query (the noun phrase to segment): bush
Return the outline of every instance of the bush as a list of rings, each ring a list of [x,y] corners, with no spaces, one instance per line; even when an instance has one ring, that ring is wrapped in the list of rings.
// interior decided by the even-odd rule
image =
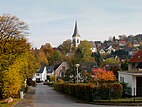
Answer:
[[[36,86],[35,80],[34,82],[32,79],[33,78],[28,78],[27,81],[27,85],[30,86]]]
[[[131,97],[131,89],[132,88],[128,87],[128,83],[126,83],[122,82],[121,85],[123,86],[123,90],[122,97]]]
[[[2,78],[3,83],[2,86],[1,90],[2,96],[2,98],[14,97],[18,95],[19,93],[19,91],[21,87],[20,75],[16,72],[16,70],[8,68],[10,69],[8,70],[3,72],[4,78]]]
[[[103,100],[110,99],[117,99],[121,97],[122,95],[122,85],[120,84],[112,83],[102,84],[101,86],[97,87],[96,85],[92,84],[71,84],[59,83],[55,83],[54,85],[54,89],[63,93],[77,98],[80,99],[87,101],[93,101],[95,99],[105,99]]]

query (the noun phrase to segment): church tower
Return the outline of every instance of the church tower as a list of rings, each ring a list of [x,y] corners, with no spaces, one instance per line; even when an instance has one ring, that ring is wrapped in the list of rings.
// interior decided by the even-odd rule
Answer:
[[[77,26],[77,22],[76,20],[75,25],[74,32],[72,36],[72,46],[78,47],[78,46],[80,43],[80,37]]]

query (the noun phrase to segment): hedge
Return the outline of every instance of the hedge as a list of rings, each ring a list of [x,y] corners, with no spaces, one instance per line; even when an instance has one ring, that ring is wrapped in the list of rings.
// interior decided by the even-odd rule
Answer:
[[[56,83],[52,86],[54,86],[54,89],[65,94],[75,97],[79,99],[81,99],[87,101],[93,101],[99,99],[107,100],[108,99],[116,99],[121,98],[122,94],[122,89],[123,91],[122,85],[118,83],[110,83],[102,84],[99,86],[97,86],[93,84],[77,84],[61,83]]]

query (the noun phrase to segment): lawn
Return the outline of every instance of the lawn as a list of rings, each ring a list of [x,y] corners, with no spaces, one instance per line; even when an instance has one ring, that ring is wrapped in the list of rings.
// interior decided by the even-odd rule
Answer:
[[[0,107],[12,107],[16,102],[20,100],[21,99],[16,98],[18,99],[14,98],[13,100],[15,100],[11,103],[5,103],[5,101],[4,100],[0,100]]]
[[[126,98],[118,99],[114,100],[116,99],[110,100],[97,100],[93,102],[96,104],[109,105],[119,105],[123,106],[121,105],[134,106],[142,106],[142,98],[135,97],[137,98]]]

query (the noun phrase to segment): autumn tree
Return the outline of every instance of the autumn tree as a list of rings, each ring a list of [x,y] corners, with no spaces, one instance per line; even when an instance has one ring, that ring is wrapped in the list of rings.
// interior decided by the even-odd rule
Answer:
[[[45,55],[47,60],[48,60],[48,64],[51,65],[55,64],[54,63],[54,51],[52,47],[49,43],[45,43],[47,44],[41,46],[40,50],[44,52]],[[46,64],[46,63],[45,62],[45,64]]]
[[[41,49],[36,55],[37,58],[39,63],[42,64],[43,63],[48,64],[48,62],[47,58],[45,54]]]
[[[27,41],[26,36],[28,36],[28,25],[15,16],[12,16],[8,14],[6,15],[0,16],[0,60],[1,58],[0,65],[0,82],[2,86],[1,87],[0,91],[1,95],[4,95],[1,97],[8,97],[17,94],[20,89],[23,82],[26,78],[31,77],[32,77],[35,69],[36,69],[34,65],[36,65],[35,62],[36,61],[31,52],[31,46],[29,42]]]
[[[100,68],[95,68],[91,70],[93,71],[92,72],[94,76],[93,77],[94,80],[97,81],[115,81],[116,79],[116,78],[113,73],[112,71],[107,71],[106,69]]]
[[[0,66],[1,70],[0,71],[3,71],[10,63],[11,65],[11,63],[15,57],[22,53],[28,49],[30,49],[30,45],[27,41],[25,37],[26,35],[27,37],[28,31],[27,33],[28,28],[27,24],[26,24],[18,18],[16,16],[12,16],[8,14],[9,15],[6,15],[0,16],[0,51],[1,59],[4,61],[1,61]]]

